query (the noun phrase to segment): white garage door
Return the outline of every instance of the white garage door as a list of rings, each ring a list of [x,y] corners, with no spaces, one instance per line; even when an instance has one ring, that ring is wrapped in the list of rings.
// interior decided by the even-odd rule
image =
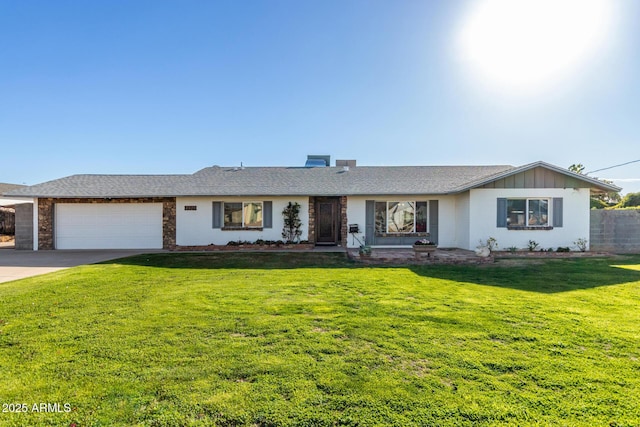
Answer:
[[[161,249],[163,245],[162,232],[163,227],[162,208],[162,203],[139,203],[133,204],[121,203],[71,204],[57,203],[55,214],[55,249]]]

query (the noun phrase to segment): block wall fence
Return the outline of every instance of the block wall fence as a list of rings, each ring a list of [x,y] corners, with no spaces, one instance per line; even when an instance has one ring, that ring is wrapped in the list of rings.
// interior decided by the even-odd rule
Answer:
[[[604,251],[616,253],[640,253],[640,209],[634,209],[630,210],[590,210],[590,250],[595,251]]]

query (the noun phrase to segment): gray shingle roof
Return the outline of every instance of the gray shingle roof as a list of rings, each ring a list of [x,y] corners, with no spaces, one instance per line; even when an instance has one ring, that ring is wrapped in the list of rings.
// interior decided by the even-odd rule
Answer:
[[[375,194],[380,195],[403,194],[444,194],[454,191],[468,182],[508,170],[512,166],[412,166],[390,167],[355,167],[347,171],[339,167],[314,168],[294,167],[261,167],[231,168],[215,166],[203,169],[191,175],[75,175],[12,191],[13,196],[70,198],[75,197],[150,197],[173,196],[267,196],[305,196],[360,195]]]
[[[520,167],[503,165],[485,166],[413,166],[373,167],[363,166],[353,167],[346,171],[340,167],[313,168],[297,167],[258,167],[234,168],[213,166],[203,169],[191,175],[75,175],[12,191],[8,194],[15,196],[72,198],[139,197],[203,196],[325,196],[348,195],[401,195],[448,194],[461,192],[495,179],[533,167],[542,165],[560,171],[565,170],[540,162]],[[596,187],[600,182],[588,178]]]
[[[191,175],[73,175],[67,177],[35,185],[10,192],[12,196],[77,198],[92,197],[102,198],[111,197],[157,197],[175,195],[172,188]]]
[[[13,191],[20,188],[25,187],[24,185],[14,184],[4,183],[0,183],[0,196],[1,196],[5,193],[11,191]]]

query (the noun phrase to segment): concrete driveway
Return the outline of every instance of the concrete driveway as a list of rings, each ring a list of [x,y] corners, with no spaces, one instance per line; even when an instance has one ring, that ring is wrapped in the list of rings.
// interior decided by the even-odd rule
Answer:
[[[0,283],[48,273],[80,265],[89,264],[145,253],[160,252],[156,250],[84,250],[80,251],[68,250],[44,251],[17,251],[13,249],[5,248],[0,248]]]

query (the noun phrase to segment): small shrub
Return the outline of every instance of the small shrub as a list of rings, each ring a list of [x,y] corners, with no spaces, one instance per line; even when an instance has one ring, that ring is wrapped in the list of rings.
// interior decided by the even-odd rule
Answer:
[[[588,242],[589,241],[585,238],[578,238],[577,240],[573,242],[576,247],[577,247],[579,251],[584,252],[587,250]]]
[[[490,237],[485,241],[479,240],[479,244],[478,248],[485,247],[487,247],[491,253],[492,252],[495,251],[498,247],[497,239],[493,238],[494,237]]]
[[[558,247],[556,250],[556,252],[570,252],[570,248],[568,247]]]
[[[508,250],[509,252],[513,253],[517,252],[518,248],[514,246],[512,246],[508,248]]]
[[[528,250],[532,252],[536,250],[538,248],[539,244],[539,243],[534,240],[529,240],[528,245]]]
[[[229,241],[227,244],[227,246],[237,246],[250,245],[254,243],[250,241],[248,241],[238,240],[236,241]]]
[[[283,209],[282,213],[284,221],[282,236],[288,243],[295,243],[299,242],[303,231],[301,229],[302,223],[299,217],[301,206],[296,202],[289,202],[287,206]]]
[[[636,192],[638,193],[630,193],[626,195],[618,205],[616,205],[616,209],[617,208],[640,207],[640,192]]]

